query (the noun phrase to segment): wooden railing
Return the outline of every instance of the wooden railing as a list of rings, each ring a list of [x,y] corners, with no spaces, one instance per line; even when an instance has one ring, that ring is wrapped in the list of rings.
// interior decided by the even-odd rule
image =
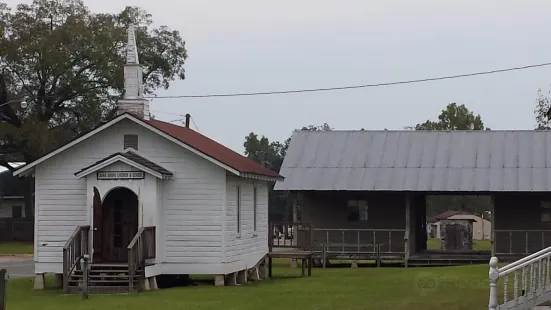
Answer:
[[[336,229],[314,228],[314,233],[313,244],[315,247],[324,246],[327,252],[346,254],[359,253],[376,253],[378,250],[384,253],[403,254],[405,247],[403,246],[405,229]]]
[[[489,310],[506,309],[531,309],[536,306],[540,305],[551,300],[551,280],[550,276],[551,260],[551,247],[547,248],[500,268],[498,266],[498,257],[492,257],[490,261],[489,280],[490,289],[489,302]],[[503,297],[503,301],[499,300],[498,285],[502,279]],[[512,276],[512,286],[508,283]]]
[[[75,268],[79,268],[79,264],[84,255],[89,254],[89,238],[90,226],[78,226],[73,233],[63,248],[63,288],[65,293],[68,293],[68,284],[69,278]]]
[[[312,225],[308,223],[292,222],[283,222],[279,223],[270,223],[269,228],[269,236],[268,240],[269,244],[269,251],[272,252],[274,248],[292,249],[312,251]]]
[[[137,277],[137,272],[142,269],[140,277],[145,280],[145,268],[146,260],[149,259],[155,258],[156,252],[156,232],[154,226],[150,226],[148,227],[141,227],[132,240],[127,248],[128,252],[128,264],[129,286],[129,290],[130,292],[134,291],[134,283]]]
[[[551,246],[551,230],[494,230],[495,237],[496,249],[496,254],[529,254],[548,247]]]

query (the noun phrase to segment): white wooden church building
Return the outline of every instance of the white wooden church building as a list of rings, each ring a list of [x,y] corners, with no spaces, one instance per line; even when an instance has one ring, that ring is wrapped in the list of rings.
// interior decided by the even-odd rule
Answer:
[[[126,271],[126,278],[115,285],[132,289],[138,285],[156,286],[155,276],[162,275],[205,274],[216,275],[217,283],[221,284],[224,276],[239,276],[260,263],[268,252],[268,182],[282,180],[280,175],[185,126],[150,119],[148,100],[143,95],[142,68],[139,63],[133,27],[128,30],[127,62],[124,68],[125,97],[118,102],[118,116],[93,130],[15,171],[15,175],[35,175],[35,236],[34,253],[36,279],[35,288],[43,288],[44,273],[55,273],[57,282],[68,290],[77,285],[82,258],[89,254],[91,260],[90,283],[94,281],[93,269],[112,270],[119,274]],[[98,276],[96,284],[101,287],[100,280],[106,278]]]

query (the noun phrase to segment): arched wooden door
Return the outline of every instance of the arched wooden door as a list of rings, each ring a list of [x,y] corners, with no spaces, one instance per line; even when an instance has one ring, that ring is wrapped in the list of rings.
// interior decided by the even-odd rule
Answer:
[[[99,192],[95,189],[94,197],[98,196],[98,200],[94,199],[94,262],[124,262],[128,260],[128,254],[127,247],[137,232],[138,230],[138,198],[136,194],[127,188],[119,187],[110,191],[102,201],[99,197]]]

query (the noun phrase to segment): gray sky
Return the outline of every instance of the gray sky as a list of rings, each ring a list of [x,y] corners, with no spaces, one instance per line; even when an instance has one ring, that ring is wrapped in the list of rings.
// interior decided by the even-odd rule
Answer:
[[[265,91],[339,86],[423,78],[505,68],[551,61],[551,28],[546,24],[551,10],[551,1],[475,0],[450,1],[434,0],[338,0],[288,0],[270,1],[248,0],[155,0],[84,0],[94,12],[116,12],[128,5],[141,6],[150,12],[157,25],[163,24],[180,31],[186,40],[189,56],[186,66],[187,80],[174,83],[168,91],[159,91],[158,95],[170,95]],[[271,140],[284,140],[295,129],[304,125],[328,123],[336,129],[399,129],[437,116],[447,103],[463,104],[481,115],[485,124],[493,129],[532,129],[535,125],[533,112],[538,88],[548,92],[551,81],[551,66],[508,73],[427,83],[343,91],[269,96],[199,99],[155,99],[150,108],[159,119],[170,121],[181,117],[165,113],[183,114],[190,113],[202,133],[239,152],[243,151],[244,137],[251,131],[265,135]],[[22,1],[6,0],[11,7]]]

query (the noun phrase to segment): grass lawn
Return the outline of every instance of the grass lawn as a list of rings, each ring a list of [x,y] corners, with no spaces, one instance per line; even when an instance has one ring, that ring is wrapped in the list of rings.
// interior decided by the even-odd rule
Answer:
[[[82,300],[78,295],[64,295],[58,290],[32,291],[32,279],[13,279],[8,282],[7,310],[44,310],[127,309],[132,310],[149,309],[232,309],[239,310],[302,309],[419,309],[487,309],[488,297],[488,288],[487,281],[488,269],[487,265],[458,267],[430,268],[351,268],[314,269],[312,277],[296,278],[301,269],[290,269],[282,265],[274,269],[274,279],[249,284],[239,287],[224,287],[204,286],[175,288],[128,295],[91,295],[89,300]]]
[[[484,251],[491,251],[491,245],[490,240],[473,240],[473,250]],[[440,239],[433,238],[429,238],[427,241],[427,249],[431,250],[435,250],[440,249]]]
[[[34,250],[33,243],[13,242],[0,242],[0,255],[25,254],[33,254]]]

